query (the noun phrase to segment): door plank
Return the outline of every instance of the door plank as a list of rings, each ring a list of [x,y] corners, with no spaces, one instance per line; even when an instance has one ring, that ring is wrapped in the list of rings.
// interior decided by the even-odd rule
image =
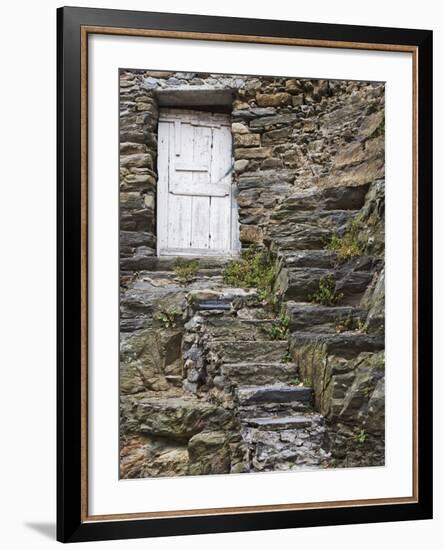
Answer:
[[[213,128],[213,142],[211,162],[211,175],[212,187],[224,185],[229,187],[229,193],[223,197],[212,197],[210,201],[210,248],[226,250],[230,250],[231,246],[231,174],[229,170],[231,166],[231,133],[229,127],[221,127],[219,128]]]
[[[204,196],[224,197],[230,195],[230,185],[226,184],[205,184],[182,182],[181,183],[175,182],[170,185],[170,193],[177,195]]]
[[[209,248],[210,201],[209,197],[195,195],[192,200],[192,229],[191,248]],[[206,165],[210,169],[210,163],[212,132],[210,128],[201,126],[194,126],[193,145],[193,165]],[[204,187],[209,187],[210,181],[210,176],[209,171],[204,172],[192,171],[193,183],[193,187],[198,185]]]
[[[168,248],[182,248],[187,249],[191,247],[191,242],[192,196],[179,196],[169,193],[168,229]],[[188,124],[181,124],[182,144],[182,154],[186,159],[193,147],[193,128]],[[174,165],[176,156],[170,154],[169,159],[169,179],[170,183],[176,181],[177,177]],[[175,137],[175,125],[170,125],[170,150],[173,150]],[[182,172],[179,177],[189,183],[192,181],[192,174],[188,172]]]
[[[181,121],[177,119],[174,122],[174,126],[175,144],[174,148],[176,157],[181,155]]]

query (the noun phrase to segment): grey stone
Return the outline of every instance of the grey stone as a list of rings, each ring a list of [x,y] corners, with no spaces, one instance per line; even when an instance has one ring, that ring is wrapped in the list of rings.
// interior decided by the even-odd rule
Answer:
[[[272,243],[278,248],[286,250],[307,250],[312,249],[316,250],[321,249],[329,242],[333,233],[331,229],[320,227],[316,225],[302,224],[281,224],[278,226],[270,226],[267,235],[267,241]]]
[[[303,250],[299,251],[287,250],[284,249],[279,252],[278,257],[283,262],[286,267],[295,267],[302,268],[302,267],[326,269],[333,268],[336,262],[336,254],[330,251],[324,250]]]
[[[196,475],[221,474],[230,472],[231,462],[229,440],[225,432],[216,431],[212,432],[202,432],[193,436],[188,443],[189,460],[188,475]]]
[[[314,304],[287,302],[287,309],[290,319],[290,323],[289,327],[291,332],[302,331],[320,332],[324,333],[329,332],[338,332],[355,329],[364,324],[367,313],[365,310],[348,306],[331,307]]]
[[[288,343],[285,341],[235,341],[221,341],[213,345],[213,347],[220,357],[222,362],[226,363],[245,362],[279,362],[286,351]]]
[[[203,106],[212,106],[231,105],[233,98],[233,90],[226,88],[216,88],[209,86],[197,86],[181,85],[180,81],[174,81],[174,88],[157,89],[155,93],[159,106],[166,107],[185,107],[189,108]],[[172,85],[171,78],[167,84]]]
[[[355,357],[360,353],[365,352],[376,352],[384,349],[384,338],[378,335],[372,335],[352,331],[338,334],[322,334],[306,332],[297,332],[292,334],[291,341],[291,346],[319,346],[326,355],[334,355],[349,359]]]
[[[283,429],[298,429],[308,427],[312,425],[310,417],[303,415],[294,416],[251,418],[244,419],[244,423],[255,427],[260,427],[266,429],[272,429],[276,430]]]
[[[292,113],[287,113],[285,114],[279,114],[271,116],[265,116],[251,121],[250,125],[252,128],[256,128],[271,127],[277,125],[287,125],[291,123],[296,120],[297,115]]]
[[[210,428],[217,430],[235,428],[236,422],[228,410],[211,404],[205,401],[191,396],[175,397],[150,397],[141,397],[136,402],[136,407],[133,413],[138,424],[140,433],[165,437],[177,440],[188,440],[194,435]]]
[[[284,403],[297,401],[302,402],[310,402],[312,390],[309,388],[297,386],[271,385],[265,386],[255,386],[239,387],[236,391],[237,398],[241,404],[258,403],[262,403],[266,402],[273,403]]]
[[[258,117],[275,115],[274,114],[276,113],[276,109],[272,107],[259,107],[255,108],[251,108],[251,113]]]
[[[285,294],[286,299],[306,302],[313,300],[313,296],[318,292],[321,280],[331,276],[336,281],[335,292],[343,305],[347,297],[352,297],[355,295],[361,296],[364,292],[372,279],[372,274],[368,272],[352,271],[337,269],[303,268],[289,268],[282,270],[278,278],[279,287]]]
[[[241,385],[262,384],[267,385],[279,382],[284,383],[297,382],[298,371],[297,366],[292,363],[253,363],[227,363],[222,365],[222,372],[227,386],[234,385]]]

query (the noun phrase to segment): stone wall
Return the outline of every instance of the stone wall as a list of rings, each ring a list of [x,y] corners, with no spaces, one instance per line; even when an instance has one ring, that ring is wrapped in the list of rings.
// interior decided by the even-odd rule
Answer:
[[[220,106],[231,111],[232,121],[234,168],[233,183],[236,187],[239,210],[240,238],[243,246],[262,244],[271,213],[285,198],[298,191],[315,186],[320,188],[349,185],[356,186],[367,184],[384,176],[384,85],[380,83],[297,79],[293,78],[261,77],[126,70],[120,70],[120,143],[121,271],[128,272],[151,268],[155,252],[156,228],[157,129],[158,111],[157,94],[158,90],[230,90],[233,104]]]

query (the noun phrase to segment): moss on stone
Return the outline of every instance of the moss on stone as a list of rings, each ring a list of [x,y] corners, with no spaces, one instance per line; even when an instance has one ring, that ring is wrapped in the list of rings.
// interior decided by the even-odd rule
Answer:
[[[335,287],[336,287],[336,283],[333,275],[329,274],[320,278],[318,290],[309,297],[312,302],[323,305],[328,306],[333,306],[337,304],[342,298],[344,294],[336,292]]]
[[[228,264],[223,273],[223,279],[226,284],[243,288],[256,288],[258,292],[259,298],[268,302],[275,303],[277,298],[274,288],[276,277],[276,270],[274,262],[271,261],[270,255],[263,251],[253,247],[248,249],[244,252],[239,260],[234,260]]]
[[[194,279],[197,272],[199,268],[199,262],[197,259],[189,261],[186,261],[179,259],[176,264],[174,268],[175,273],[176,277],[182,284],[186,284],[190,283]]]
[[[336,253],[338,259],[344,261],[363,254],[364,252],[364,245],[359,236],[362,226],[360,218],[356,217],[348,226],[347,230],[342,237],[336,234],[332,235],[330,242],[326,245],[325,249]]]

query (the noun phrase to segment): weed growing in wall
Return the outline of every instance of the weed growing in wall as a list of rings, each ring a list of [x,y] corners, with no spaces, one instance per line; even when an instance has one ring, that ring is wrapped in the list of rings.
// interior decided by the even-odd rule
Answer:
[[[276,278],[276,269],[268,254],[263,251],[251,248],[244,252],[239,260],[234,260],[228,264],[223,273],[223,279],[226,284],[233,286],[244,288],[256,288],[258,292],[259,298],[275,305],[278,298],[274,290],[274,286]]]
[[[283,340],[287,339],[289,330],[290,320],[287,310],[284,304],[282,304],[280,310],[279,315],[275,321],[269,325],[263,325],[262,330],[273,340]]]
[[[339,260],[344,261],[363,254],[364,252],[364,245],[359,239],[359,233],[361,228],[359,219],[355,218],[349,225],[343,236],[341,237],[336,234],[332,235],[330,242],[326,245],[325,249],[336,253]]]
[[[362,444],[367,440],[368,436],[368,435],[363,428],[355,433],[354,439],[357,443]]]
[[[343,295],[342,293],[337,293],[335,289],[336,284],[333,275],[329,274],[320,278],[318,290],[313,294],[308,297],[313,302],[322,305],[328,306],[332,306],[337,305],[338,301],[342,299]]]
[[[181,284],[188,284],[193,281],[197,272],[199,268],[199,260],[184,261],[179,259],[174,267],[175,275]]]
[[[170,306],[160,306],[158,310],[154,315],[154,318],[161,323],[164,328],[176,328],[178,325],[182,316],[182,310],[177,306],[174,305]]]

